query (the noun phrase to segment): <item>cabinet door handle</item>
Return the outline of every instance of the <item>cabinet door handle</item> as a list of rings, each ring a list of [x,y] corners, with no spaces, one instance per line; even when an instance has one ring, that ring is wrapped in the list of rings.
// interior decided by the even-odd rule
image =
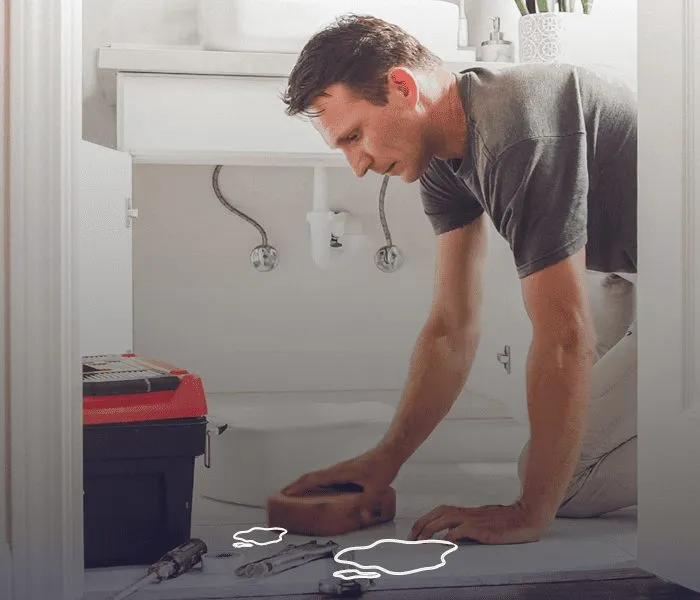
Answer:
[[[497,353],[497,359],[504,367],[506,371],[510,376],[511,372],[511,349],[509,345],[505,345],[503,353]]]
[[[130,228],[132,224],[132,220],[138,218],[138,209],[133,209],[132,198],[130,197],[126,197],[125,200],[126,225],[127,228]]]

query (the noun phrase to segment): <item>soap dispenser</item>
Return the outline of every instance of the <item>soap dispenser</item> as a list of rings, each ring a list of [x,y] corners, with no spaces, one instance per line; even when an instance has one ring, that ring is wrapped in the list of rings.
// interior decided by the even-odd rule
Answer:
[[[500,17],[493,17],[493,29],[490,33],[489,39],[481,43],[481,60],[487,62],[514,62],[514,46],[512,42],[504,39],[503,33],[500,29]]]

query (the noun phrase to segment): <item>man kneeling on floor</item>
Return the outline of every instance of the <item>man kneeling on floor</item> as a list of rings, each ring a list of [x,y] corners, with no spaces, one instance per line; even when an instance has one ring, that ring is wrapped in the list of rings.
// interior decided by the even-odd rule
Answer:
[[[348,15],[311,37],[290,75],[284,100],[289,115],[306,114],[331,148],[341,148],[357,177],[369,172],[401,176],[405,182],[419,182],[424,210],[436,233],[437,249],[434,301],[413,353],[408,378],[396,416],[381,443],[364,454],[317,472],[306,474],[283,491],[292,496],[314,487],[354,481],[369,491],[390,485],[403,465],[448,413],[467,380],[478,345],[486,248],[487,216],[510,246],[521,283],[524,305],[532,323],[532,339],[527,361],[527,398],[531,437],[519,461],[522,492],[514,505],[475,507],[440,506],[417,521],[409,537],[423,540],[447,529],[446,540],[470,539],[493,544],[528,542],[541,539],[556,516],[589,517],[636,504],[636,330],[633,323],[621,340],[596,363],[597,338],[588,297],[586,272],[635,274],[637,259],[637,116],[635,96],[622,84],[583,68],[567,65],[515,65],[498,72],[478,67],[453,74],[427,49],[401,29],[376,18]]]

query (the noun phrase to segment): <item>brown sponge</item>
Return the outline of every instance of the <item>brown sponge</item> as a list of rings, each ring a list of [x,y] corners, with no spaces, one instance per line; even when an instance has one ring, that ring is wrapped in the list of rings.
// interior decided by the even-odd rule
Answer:
[[[340,491],[334,488],[315,489],[298,496],[287,496],[280,492],[268,498],[267,507],[268,527],[282,527],[291,534],[326,537],[340,535],[390,521],[396,516],[396,496],[394,488],[388,487],[372,494],[371,514],[363,516],[362,512],[363,506],[367,506],[368,494],[363,491]]]

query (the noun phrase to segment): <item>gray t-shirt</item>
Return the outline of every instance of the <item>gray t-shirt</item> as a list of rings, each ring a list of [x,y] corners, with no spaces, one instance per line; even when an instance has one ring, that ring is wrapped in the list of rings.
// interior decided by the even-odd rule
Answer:
[[[498,231],[510,245],[520,279],[560,261],[586,246],[588,270],[607,272],[637,273],[637,111],[635,95],[627,86],[607,76],[578,66],[531,64],[510,67],[500,72],[478,67],[456,74],[468,123],[467,146],[463,159],[433,160],[419,182],[424,209],[437,235],[464,226],[486,211]]]

